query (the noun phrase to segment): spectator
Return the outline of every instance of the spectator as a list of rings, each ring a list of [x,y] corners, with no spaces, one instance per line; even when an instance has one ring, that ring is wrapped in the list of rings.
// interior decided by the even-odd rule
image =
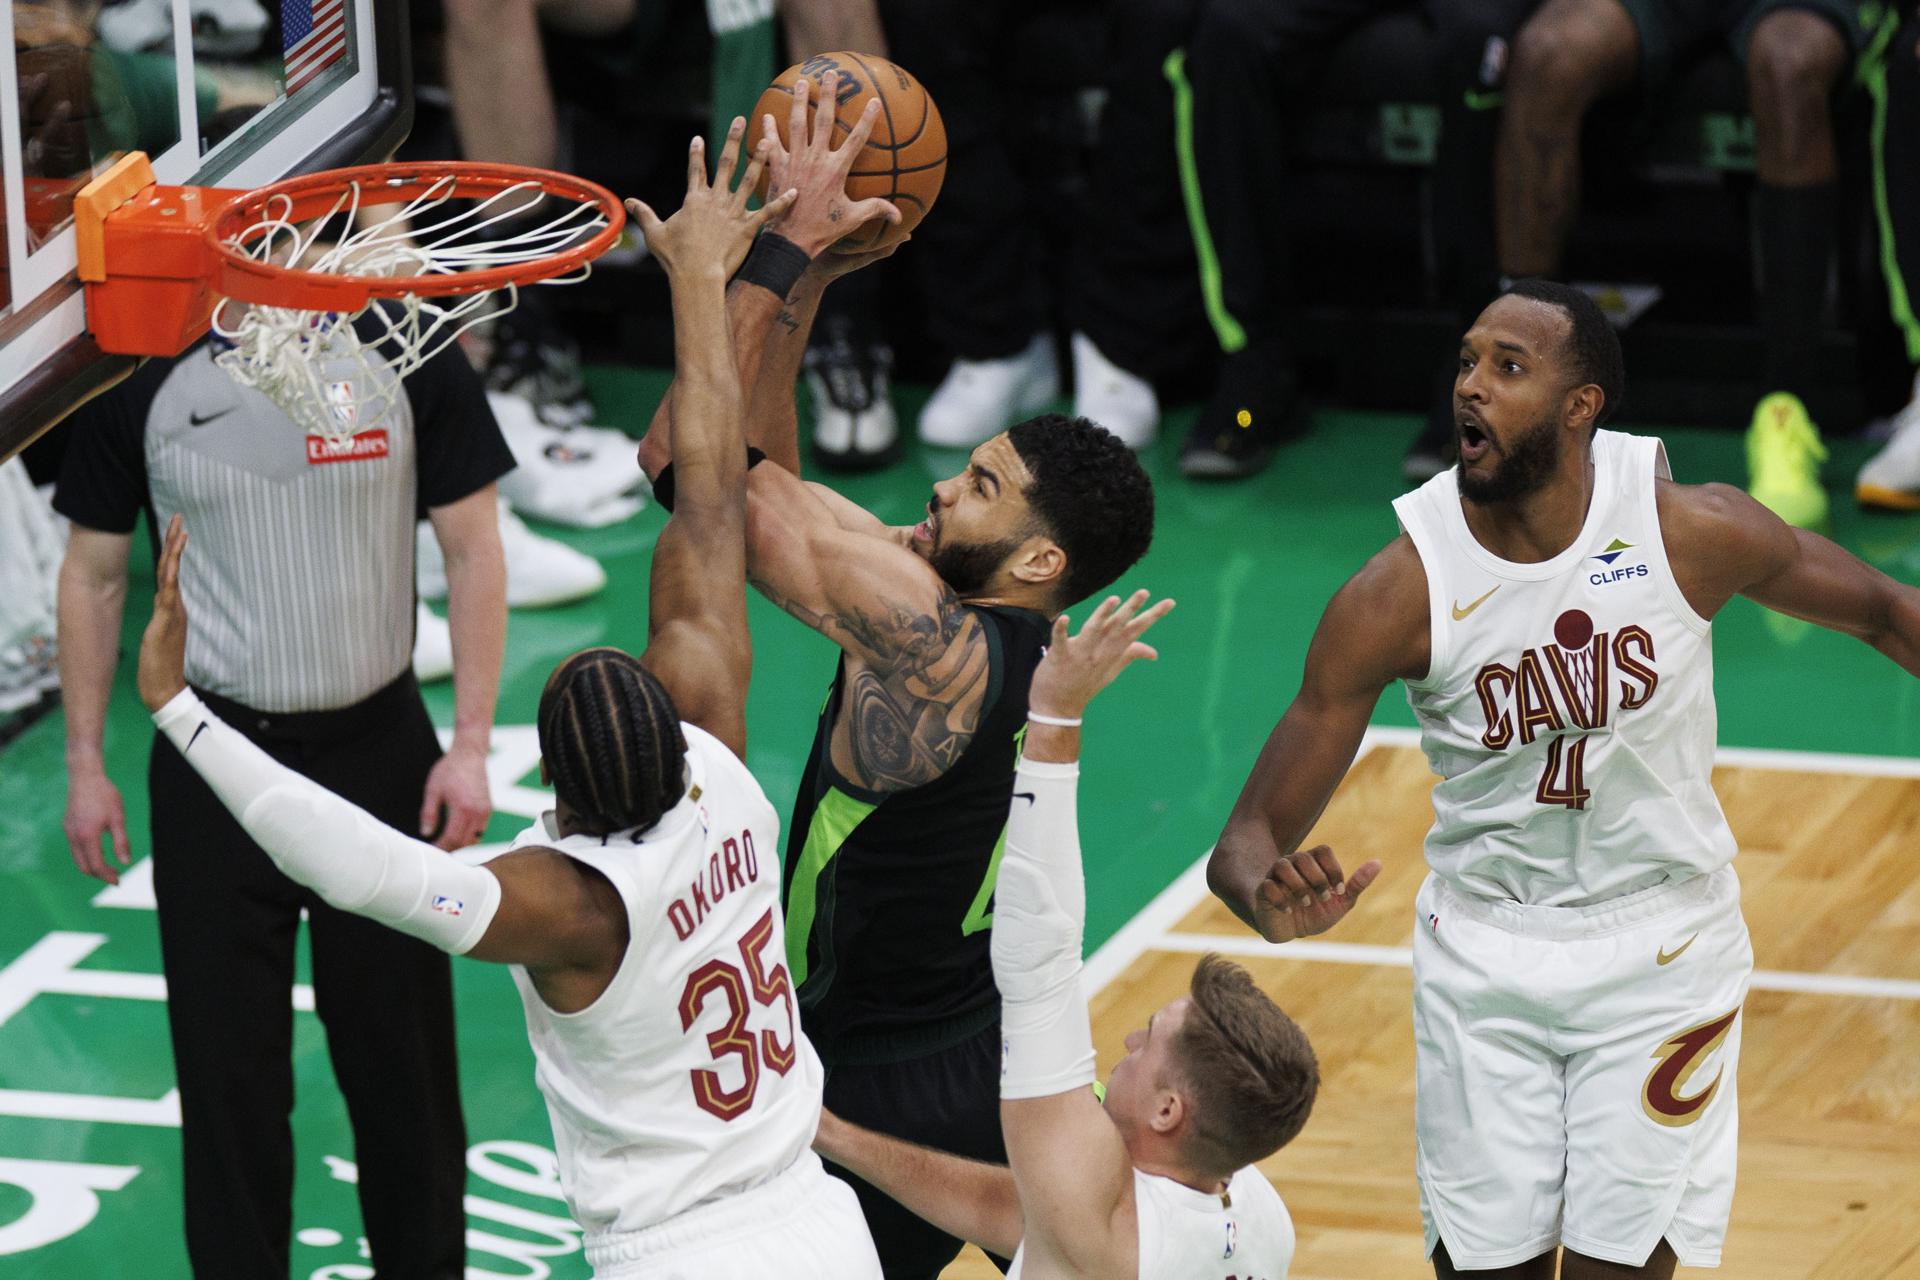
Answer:
[[[1920,321],[1915,318],[1913,300],[1920,292],[1920,174],[1910,158],[1920,153],[1920,14],[1911,15],[1895,35],[1885,62],[1870,67],[1865,82],[1874,104],[1875,184],[1885,198],[1876,204],[1881,215],[1882,261],[1888,268],[1886,284],[1909,361],[1920,367]],[[1856,481],[1856,499],[1862,506],[1901,511],[1920,510],[1920,379],[1916,378],[1914,399],[1895,417],[1892,438],[1861,470]]]
[[[1829,104],[1844,75],[1870,43],[1868,10],[1896,23],[1895,11],[1841,0],[1551,0],[1524,25],[1515,45],[1497,164],[1497,234],[1500,269],[1508,277],[1557,276],[1580,196],[1579,143],[1582,120],[1593,103],[1637,85],[1644,93],[1662,86],[1686,57],[1716,41],[1725,41],[1744,62],[1756,139],[1758,308],[1765,353],[1748,443],[1752,495],[1790,523],[1807,528],[1825,524],[1829,505],[1817,473],[1826,450],[1802,399],[1813,379],[1833,238],[1838,164]]]
[[[120,794],[102,770],[102,741],[134,525],[143,510],[155,532],[177,511],[193,526],[196,550],[180,586],[199,623],[186,655],[186,676],[210,706],[281,762],[352,798],[384,821],[453,849],[477,840],[491,814],[485,766],[504,643],[505,580],[495,507],[495,481],[512,465],[475,376],[455,348],[432,358],[345,449],[303,435],[263,396],[234,384],[204,341],[177,359],[154,361],[73,416],[54,505],[73,522],[59,589],[59,657],[67,720],[67,834],[80,870],[113,884],[130,857]],[[353,1128],[363,1222],[374,1265],[385,1275],[455,1280],[464,1273],[465,1130],[460,1107],[448,958],[427,945],[331,907],[281,874],[168,742],[155,738],[148,774],[155,893],[182,1120],[186,1246],[196,1276],[254,1279],[288,1274],[293,1173],[291,991],[298,916],[309,914],[316,1003]],[[443,755],[409,667],[414,613],[414,522],[424,508],[446,552],[453,640],[459,661],[453,746]]]

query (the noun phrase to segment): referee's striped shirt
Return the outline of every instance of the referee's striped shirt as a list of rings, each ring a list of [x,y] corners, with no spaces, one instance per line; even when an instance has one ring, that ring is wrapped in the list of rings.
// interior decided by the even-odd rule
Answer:
[[[427,509],[460,500],[496,480],[514,465],[478,379],[452,347],[412,374],[390,408],[360,423],[351,447],[337,450],[303,432],[262,394],[237,384],[215,364],[209,342],[175,360],[150,362],[125,383],[80,409],[61,430],[70,432],[54,506],[83,528],[128,533],[144,507],[156,540],[173,513],[183,514],[191,538],[180,579],[190,621],[186,655],[187,679],[199,687],[256,709],[281,713],[338,709],[360,702],[398,677],[411,662],[415,607],[415,522]],[[363,405],[370,400],[357,378],[344,378],[329,391]]]

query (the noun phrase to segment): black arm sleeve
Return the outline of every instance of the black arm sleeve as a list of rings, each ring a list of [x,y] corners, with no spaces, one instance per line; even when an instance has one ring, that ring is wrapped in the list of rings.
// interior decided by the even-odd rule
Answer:
[[[122,383],[81,406],[53,430],[68,433],[56,486],[53,508],[79,526],[100,532],[132,533],[140,513],[150,505],[144,448],[146,421],[158,388],[176,365],[177,360],[150,360]]]
[[[487,402],[483,384],[456,343],[450,344],[406,378],[405,388],[411,405],[416,434],[418,510],[423,518],[430,508],[448,505],[472,494],[511,471],[516,462]]]

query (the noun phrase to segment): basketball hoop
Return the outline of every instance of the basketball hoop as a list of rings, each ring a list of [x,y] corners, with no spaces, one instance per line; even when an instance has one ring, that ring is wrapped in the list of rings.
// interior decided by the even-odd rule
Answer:
[[[137,152],[88,185],[75,201],[81,279],[87,282],[88,325],[104,352],[142,355],[177,355],[210,328],[230,346],[215,358],[235,380],[264,392],[304,430],[340,448],[397,394],[401,379],[481,320],[514,306],[522,284],[575,283],[588,277],[591,260],[613,245],[626,221],[619,200],[602,187],[567,175],[512,165],[446,161],[361,166],[303,175],[252,191],[159,186]]]

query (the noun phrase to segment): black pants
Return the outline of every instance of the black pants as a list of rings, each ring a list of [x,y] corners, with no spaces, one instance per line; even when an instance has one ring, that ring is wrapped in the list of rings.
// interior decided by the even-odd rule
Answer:
[[[299,913],[309,912],[314,998],[351,1123],[364,1229],[381,1280],[456,1280],[464,1274],[465,1131],[459,1099],[449,960],[428,945],[329,906],[279,872],[164,736],[156,736],[149,769],[155,888],[182,1122],[186,1243],[198,1280],[265,1280],[288,1276],[294,1167],[291,987]],[[415,830],[426,776],[441,750],[410,672],[361,704],[340,711],[283,715],[260,713],[202,693],[221,717],[280,761],[404,831]],[[309,1173],[319,1170],[320,1151],[304,1153]]]
[[[1498,80],[1505,59],[1488,42],[1509,37],[1538,0],[1119,0],[1111,12],[1107,64],[1110,74],[1077,277],[1081,295],[1076,321],[1117,364],[1151,377],[1192,357],[1191,336],[1203,328],[1199,276],[1179,184],[1178,162],[1184,153],[1194,167],[1225,311],[1250,339],[1272,332],[1293,300],[1283,211],[1287,202],[1286,133],[1291,113],[1310,100],[1325,50],[1367,21],[1396,9],[1419,9],[1431,26],[1443,117],[1440,150],[1432,175],[1433,220],[1442,300],[1470,314],[1490,297],[1495,281],[1491,188]],[[1167,58],[1178,49],[1191,101],[1191,133],[1175,129],[1175,90],[1166,73]]]
[[[893,1064],[830,1066],[825,1085],[825,1107],[855,1124],[932,1148],[998,1164],[1007,1160],[999,1119],[1000,1026],[997,1021],[969,1039],[940,1052]],[[916,1216],[883,1193],[838,1166],[828,1164],[828,1170],[849,1183],[856,1192],[888,1280],[935,1280],[961,1249],[963,1243]],[[992,1259],[1003,1273],[1011,1261]]]
[[[915,73],[939,108],[948,141],[948,171],[934,213],[915,229],[910,258],[922,278],[928,334],[949,353],[962,359],[985,360],[1016,355],[1049,324],[1049,273],[1032,170],[1049,166],[1046,143],[1034,135],[1036,94],[1044,92],[1070,100],[1070,86],[1032,84],[1033,45],[1045,39],[1044,25],[1071,7],[1062,0],[886,0],[880,7],[892,58]]]

